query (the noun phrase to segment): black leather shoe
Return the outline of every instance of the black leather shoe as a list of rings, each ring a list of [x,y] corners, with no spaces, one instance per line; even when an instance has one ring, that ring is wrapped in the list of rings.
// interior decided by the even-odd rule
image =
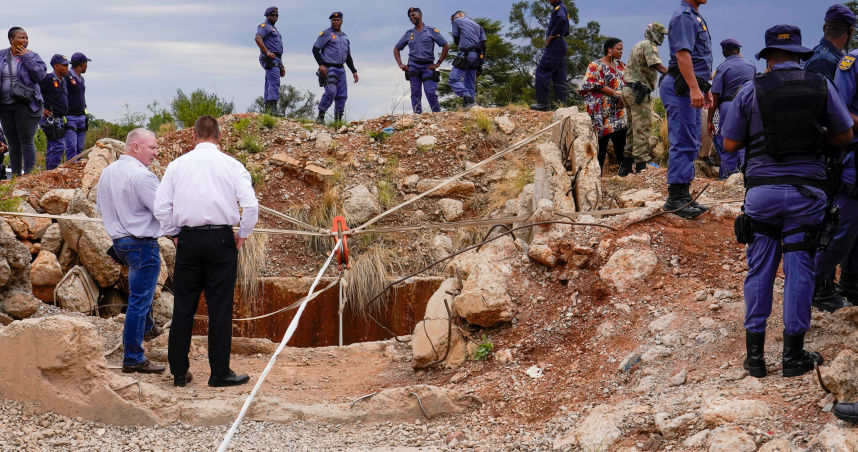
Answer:
[[[765,332],[761,333],[755,333],[746,330],[746,344],[747,356],[743,363],[743,367],[748,371],[750,375],[756,378],[762,378],[766,376],[767,372],[764,356]]]
[[[806,351],[803,347],[805,333],[791,335],[784,333],[783,346],[783,356],[782,360],[783,368],[782,372],[784,377],[794,377],[802,375],[814,369],[814,365],[822,365],[824,361],[822,357],[819,353]]]
[[[537,103],[538,104],[534,104],[530,105],[530,109],[532,110],[541,111],[547,111],[551,108],[548,106],[550,105]]]
[[[145,333],[143,337],[143,341],[146,342],[150,341],[155,338],[161,335],[163,331],[161,328],[156,325],[153,325],[153,326],[149,331]]]
[[[634,172],[639,174],[646,170],[647,164],[647,162],[636,162]]]
[[[812,302],[812,306],[820,310],[828,312],[833,312],[844,307],[850,306],[837,291],[833,280],[824,280],[816,283]]]
[[[858,423],[858,403],[839,403],[834,406],[832,412],[838,419],[855,424],[853,423]]]
[[[183,375],[174,375],[174,386],[180,387],[184,387],[193,380],[192,374],[189,372],[187,372]]]
[[[141,373],[150,374],[163,373],[166,368],[165,366],[157,365],[147,360],[143,361],[145,362],[139,364],[130,366],[126,365],[122,365],[122,373]]]
[[[319,111],[319,113],[316,119],[316,124],[324,125],[325,123],[325,112],[323,111]]]
[[[250,379],[248,375],[238,375],[234,373],[231,369],[225,376],[221,377],[217,377],[211,376],[208,382],[209,387],[221,387],[234,386],[241,385],[247,383]]]
[[[633,166],[634,162],[632,159],[626,158],[621,163],[617,174],[621,177],[625,177],[633,172]]]

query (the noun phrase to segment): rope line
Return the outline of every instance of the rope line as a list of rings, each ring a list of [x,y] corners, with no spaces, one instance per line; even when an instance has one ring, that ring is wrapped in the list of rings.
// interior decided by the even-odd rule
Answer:
[[[268,363],[250,394],[245,401],[237,417],[227,433],[223,441],[218,449],[218,452],[224,452],[229,445],[238,427],[245,415],[262,384],[274,365],[278,356],[282,351],[296,330],[301,317],[307,304],[311,300],[310,296],[314,291],[328,267],[329,267],[335,254],[341,248],[342,242],[338,239],[324,264],[320,269],[304,300],[298,309],[278,347],[270,359]]]

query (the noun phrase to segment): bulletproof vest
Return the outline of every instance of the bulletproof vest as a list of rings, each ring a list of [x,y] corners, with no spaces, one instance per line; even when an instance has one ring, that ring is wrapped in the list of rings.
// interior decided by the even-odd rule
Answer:
[[[822,152],[825,129],[822,125],[827,113],[828,92],[826,78],[819,74],[804,71],[799,68],[777,69],[765,74],[757,75],[754,81],[756,98],[759,108],[763,125],[763,131],[749,138],[747,150],[749,160],[765,154],[777,162],[786,162],[817,159]]]

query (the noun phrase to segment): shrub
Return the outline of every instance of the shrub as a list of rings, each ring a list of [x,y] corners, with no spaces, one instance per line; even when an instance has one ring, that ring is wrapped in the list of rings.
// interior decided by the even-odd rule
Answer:
[[[209,93],[201,89],[197,89],[187,96],[180,88],[170,103],[172,116],[175,118],[176,122],[184,128],[191,127],[199,117],[206,115],[212,116],[216,118],[233,112],[235,104],[218,97],[216,93]]]
[[[244,135],[239,141],[237,145],[238,147],[247,151],[252,154],[256,154],[263,150],[263,146],[254,135]]]
[[[245,133],[248,129],[251,123],[251,118],[245,118],[238,121],[234,122],[232,127],[234,131],[241,135]]]
[[[260,126],[268,129],[272,129],[278,124],[279,120],[275,117],[268,114],[263,114],[258,117],[259,124]]]

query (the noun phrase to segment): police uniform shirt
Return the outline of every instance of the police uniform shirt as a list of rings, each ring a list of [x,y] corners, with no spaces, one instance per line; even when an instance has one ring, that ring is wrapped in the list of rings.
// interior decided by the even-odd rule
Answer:
[[[263,40],[263,43],[270,53],[282,54],[283,50],[283,43],[282,38],[279,32],[273,24],[266,20],[266,21],[258,26],[256,33],[256,35],[261,36]]]
[[[407,45],[409,48],[409,61],[418,62],[423,62],[427,61],[434,62],[434,45],[437,44],[440,48],[447,44],[446,40],[441,34],[439,30],[424,24],[422,31],[418,31],[414,28],[408,30],[396,44],[397,50],[402,50]]]
[[[755,93],[755,86],[753,82],[748,82],[740,90],[733,102],[726,117],[722,122],[721,134],[728,139],[744,143],[749,137],[761,132],[763,128],[762,119]],[[747,163],[746,174],[759,178],[766,177],[775,177],[800,174],[804,177],[817,180],[826,180],[825,158],[821,156],[817,162],[795,162],[779,163],[766,156],[748,159]],[[853,121],[845,104],[832,84],[826,80],[829,93],[827,103],[826,117],[822,125],[826,127],[830,133],[835,134],[844,132],[853,126]],[[777,69],[802,68],[797,62],[785,62],[773,66],[773,70]]]
[[[322,32],[316,40],[313,46],[321,50],[322,57],[325,63],[329,63],[335,65],[340,65],[345,64],[350,52],[350,44],[347,34],[341,31],[337,32],[330,27]]]
[[[844,55],[842,51],[836,48],[831,42],[824,38],[822,38],[819,44],[813,49],[814,53],[805,63],[806,70],[821,74],[833,82],[837,67]]]
[[[624,75],[624,81],[628,83],[639,82],[654,91],[657,81],[658,74],[657,66],[663,63],[658,53],[658,47],[650,41],[646,39],[633,46]]]
[[[483,41],[487,40],[484,30],[479,24],[467,17],[461,17],[455,19],[452,24],[452,36],[458,39],[458,47],[462,49],[474,47],[479,47]]]
[[[75,73],[74,70],[70,70],[65,80],[68,92],[68,115],[73,116],[84,116],[87,107],[85,99],[85,82],[83,76]]]
[[[68,101],[68,92],[66,86],[66,82],[64,78],[58,78],[54,72],[47,76],[39,83],[41,90],[45,109],[51,111],[53,115],[58,117],[67,115],[69,106]]]
[[[717,94],[723,98],[729,98],[735,96],[744,83],[754,78],[757,69],[754,63],[736,54],[730,56],[722,63],[718,66],[712,85],[711,93]]]
[[[546,31],[546,38],[553,36],[565,37],[569,35],[569,16],[566,7],[563,3],[554,6]]]
[[[854,64],[858,54],[858,48],[847,54],[840,62],[837,68],[834,79],[834,86],[838,89],[839,95],[846,104],[850,112],[854,114],[858,114],[858,69],[858,65]],[[843,162],[842,181],[848,184],[855,184],[855,153],[853,151],[848,153]],[[858,137],[854,137],[851,143],[858,143]]]
[[[711,44],[711,37],[706,22],[698,12],[688,2],[682,1],[678,10],[675,11],[669,23],[668,39],[671,57],[669,63],[669,68],[677,67],[676,53],[682,49],[690,52],[694,70],[696,75],[708,80],[712,72],[713,62]]]

